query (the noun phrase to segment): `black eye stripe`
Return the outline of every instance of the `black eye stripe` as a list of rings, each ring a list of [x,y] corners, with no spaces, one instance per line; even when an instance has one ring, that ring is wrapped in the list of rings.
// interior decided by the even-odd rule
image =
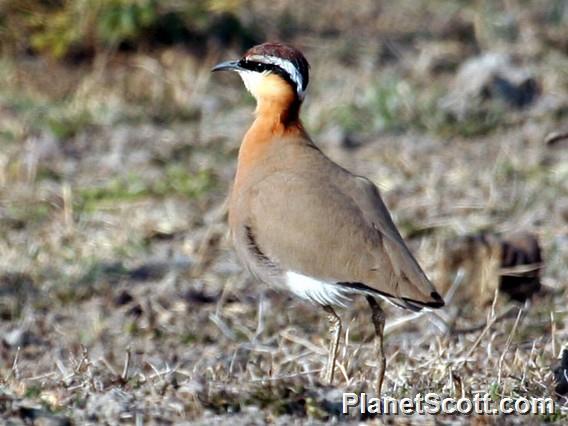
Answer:
[[[267,71],[272,72],[280,76],[288,82],[294,89],[294,92],[298,90],[296,83],[291,77],[289,73],[285,70],[279,66],[274,64],[268,64],[260,62],[254,61],[250,61],[242,58],[239,62],[239,66],[245,69],[256,72],[263,72]]]
[[[238,65],[245,69],[257,72],[272,71],[281,70],[279,71],[285,72],[284,70],[276,65],[253,61],[241,60]]]

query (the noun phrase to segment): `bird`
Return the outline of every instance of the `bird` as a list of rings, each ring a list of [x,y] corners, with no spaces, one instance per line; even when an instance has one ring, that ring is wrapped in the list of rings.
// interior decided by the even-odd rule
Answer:
[[[279,42],[268,42],[252,47],[239,59],[220,63],[212,68],[212,72],[231,71],[238,73],[247,89],[256,101],[255,117],[239,148],[236,174],[229,197],[228,220],[231,239],[238,258],[254,277],[274,288],[289,291],[299,297],[322,307],[328,316],[330,337],[327,362],[322,370],[324,383],[332,384],[342,328],[341,318],[334,309],[348,307],[355,295],[365,296],[369,305],[375,333],[378,368],[375,386],[377,394],[381,394],[386,366],[383,337],[386,315],[377,299],[382,299],[396,306],[413,311],[441,308],[445,302],[417,262],[398,231],[376,185],[366,178],[352,173],[329,159],[309,136],[299,116],[308,86],[310,65],[301,51],[290,45]]]

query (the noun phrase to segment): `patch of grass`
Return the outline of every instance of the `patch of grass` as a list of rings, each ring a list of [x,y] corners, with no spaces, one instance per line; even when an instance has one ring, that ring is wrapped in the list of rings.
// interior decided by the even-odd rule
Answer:
[[[31,385],[25,388],[24,397],[34,399],[32,398],[37,398],[41,395],[42,391],[42,387],[34,385]]]
[[[492,103],[474,111],[464,118],[460,119],[443,110],[439,106],[440,100],[445,93],[443,88],[420,86],[395,76],[383,76],[372,87],[368,93],[360,102],[340,106],[334,110],[335,120],[348,132],[397,133],[410,129],[420,131],[426,131],[434,135],[447,138],[456,136],[468,138],[489,134],[503,124],[505,120],[505,110],[497,103]]]
[[[119,258],[131,258],[139,255],[145,251],[148,248],[149,244],[148,240],[139,235],[131,235],[124,244],[119,245],[113,249],[113,255]]]
[[[129,271],[122,262],[102,262],[98,259],[92,258],[70,258],[66,261],[80,265],[79,272],[71,274],[57,274],[48,278],[55,282],[53,294],[55,300],[62,306],[70,305],[74,305],[91,299],[107,292],[112,285],[116,285],[120,280],[129,278]],[[45,307],[42,301],[35,306],[39,309]]]
[[[568,423],[568,414],[563,413],[559,410],[556,410],[554,414],[542,415],[538,417],[545,423],[558,424],[566,424],[567,421]]]
[[[119,201],[131,201],[152,195],[151,194],[149,187],[140,176],[134,174],[130,174],[125,177],[114,178],[110,180],[103,185],[83,188],[79,188],[76,192],[77,196],[77,210],[82,211],[91,211],[103,205]]]
[[[37,132],[48,131],[60,140],[65,140],[74,136],[78,133],[94,125],[95,120],[92,114],[87,110],[76,106],[72,99],[45,99],[40,93],[29,93],[7,90],[0,93],[0,104],[3,104],[14,116],[13,120],[17,121],[21,127],[25,129],[29,132]],[[16,137],[7,132],[6,137],[11,138]]]
[[[493,401],[500,401],[501,397],[501,391],[499,386],[497,383],[493,383],[489,386],[488,393]]]
[[[470,138],[486,135],[492,132],[504,124],[505,112],[499,108],[491,108],[475,111],[463,119],[459,119],[452,115],[441,111],[434,110],[421,112],[421,124],[427,129],[440,136],[445,138],[459,136],[459,137]]]
[[[48,115],[46,122],[47,126],[53,135],[57,138],[63,140],[69,139],[81,131],[85,130],[93,124],[93,118],[90,112],[85,110],[67,109],[63,109]]]
[[[188,331],[180,337],[180,343],[184,345],[189,345],[197,343],[199,343],[201,340],[196,334]]]
[[[4,224],[10,228],[15,229],[24,229],[30,226],[38,225],[47,220],[51,212],[51,208],[47,202],[35,201],[37,202],[30,202],[23,204],[12,204],[7,207],[7,213],[5,217],[0,217],[0,224]]]
[[[392,131],[397,132],[403,130],[410,123],[412,123],[413,110],[412,105],[415,100],[415,94],[414,89],[409,83],[404,80],[393,77],[382,79],[380,84],[375,85],[373,89],[370,93],[369,106],[373,114],[373,127],[379,131]]]
[[[268,388],[260,385],[252,388],[250,394],[243,398],[242,405],[256,405],[263,409],[267,410],[277,416],[288,414],[306,416],[306,401],[304,398],[306,391],[303,385],[295,383],[277,383]],[[313,406],[312,401],[312,412],[316,411]]]
[[[0,4],[0,28],[4,36],[0,39],[0,48],[7,52],[14,53],[30,50],[58,59],[87,57],[102,49],[118,47],[125,49],[131,49],[136,46],[158,43],[170,44],[186,42],[197,35],[204,37],[212,33],[218,36],[247,39],[249,31],[242,25],[236,13],[243,2],[239,0],[198,0],[182,3],[170,0],[161,1],[153,0],[72,0],[64,1],[18,0],[9,0]],[[219,20],[226,26],[231,24],[231,35],[220,25]]]
[[[136,320],[129,320],[131,321],[127,321],[124,325],[124,332],[130,336],[136,336],[140,335],[142,331],[138,325],[138,321]]]
[[[127,276],[128,270],[121,262],[111,263],[104,263],[96,262],[90,266],[79,280],[78,285],[91,285],[103,279],[113,282],[117,281],[121,278]]]
[[[338,107],[335,111],[335,118],[344,129],[350,132],[357,132],[365,128],[370,129],[374,132],[396,132],[401,131],[410,125],[412,120],[412,88],[406,81],[394,76],[383,76],[373,84],[371,88],[357,104],[349,104]]]
[[[140,175],[132,173],[126,176],[112,179],[101,186],[82,188],[77,189],[77,211],[91,211],[109,206],[116,202],[127,202],[152,197],[161,198],[171,196],[177,196],[191,198],[199,198],[214,188],[216,184],[216,177],[210,169],[202,170],[192,174],[183,165],[171,165],[166,167],[165,174],[162,179],[149,182]]]
[[[152,188],[153,193],[160,196],[179,195],[191,198],[196,198],[201,196],[213,189],[216,183],[215,177],[211,170],[202,170],[194,174],[189,173],[186,167],[174,164],[167,167],[165,173],[166,175],[164,179],[155,183]]]
[[[7,114],[0,114],[0,140],[15,141],[31,133],[49,133],[59,140],[65,141],[82,132],[93,131],[102,126],[114,125],[120,123],[135,124],[151,122],[155,124],[187,123],[199,121],[201,117],[201,109],[187,102],[179,93],[188,89],[184,86],[185,80],[172,78],[190,67],[192,60],[180,54],[174,65],[163,65],[162,71],[168,75],[153,74],[141,68],[126,72],[122,68],[110,73],[112,82],[102,83],[92,83],[89,79],[97,79],[86,69],[86,74],[81,87],[72,79],[66,93],[53,93],[49,86],[40,86],[34,80],[40,71],[34,68],[19,64],[9,58],[0,60],[0,112]],[[57,66],[41,65],[41,71],[52,78],[58,78],[60,70]],[[129,66],[137,63],[134,58]],[[6,69],[6,74],[2,75],[2,69]]]
[[[348,132],[359,132],[364,129],[363,120],[366,112],[363,107],[352,104],[347,104],[335,108],[333,113],[334,119],[338,122],[342,129]]]
[[[150,111],[139,118],[139,121],[144,121],[149,118],[155,123],[159,124],[162,123],[183,122],[185,123],[196,122],[201,119],[201,110],[194,107],[183,107],[171,102],[171,99],[165,99],[162,101],[162,105],[159,106],[153,105],[151,101],[147,101],[149,106]]]
[[[13,142],[17,140],[17,136],[16,133],[9,129],[0,129],[0,139],[4,142]]]
[[[45,166],[39,166],[37,170],[35,178],[37,181],[46,180],[50,180],[54,181],[59,182],[62,180],[62,175],[57,171],[51,168],[47,165]]]

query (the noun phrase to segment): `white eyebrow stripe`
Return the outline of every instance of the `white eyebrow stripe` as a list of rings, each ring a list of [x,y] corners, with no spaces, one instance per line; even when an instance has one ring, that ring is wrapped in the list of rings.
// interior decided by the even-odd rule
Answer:
[[[267,64],[270,64],[278,66],[287,72],[290,77],[297,87],[297,92],[300,99],[303,99],[305,95],[305,91],[303,88],[303,79],[301,74],[297,68],[291,61],[279,57],[271,56],[254,55],[249,57],[246,59]]]

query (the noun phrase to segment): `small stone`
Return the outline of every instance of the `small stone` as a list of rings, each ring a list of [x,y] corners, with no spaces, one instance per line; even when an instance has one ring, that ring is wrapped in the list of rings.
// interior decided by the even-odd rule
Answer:
[[[134,299],[130,294],[128,291],[124,290],[120,292],[120,293],[114,300],[115,305],[120,306],[126,305],[133,301]]]
[[[22,328],[18,328],[4,334],[3,341],[7,346],[12,347],[24,347],[32,343],[33,335],[28,331]]]
[[[527,69],[514,64],[512,58],[508,55],[497,53],[487,53],[468,60],[459,68],[452,84],[452,91],[441,101],[441,107],[448,112],[452,113],[459,118],[463,117],[489,99],[497,99],[513,108],[522,108],[532,104],[540,96],[540,85],[537,78]]]

